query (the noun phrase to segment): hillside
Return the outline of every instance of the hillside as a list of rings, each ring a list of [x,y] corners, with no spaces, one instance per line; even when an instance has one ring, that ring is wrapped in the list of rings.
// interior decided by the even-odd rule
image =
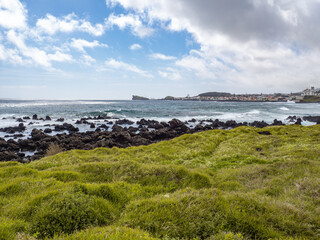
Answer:
[[[200,94],[197,96],[202,97],[228,97],[232,95],[230,93],[222,92],[207,92],[205,93]]]
[[[62,153],[23,165],[16,162],[0,162],[0,202],[1,206],[0,223],[0,239],[41,239],[48,238],[73,240],[78,239],[105,239],[116,240],[161,239],[165,240],[184,239],[320,239],[320,125],[306,127],[291,125],[263,128],[241,127],[231,130],[213,130],[180,137],[148,146],[133,147],[124,149],[112,148],[101,148],[89,151],[77,150]]]
[[[134,95],[132,96],[132,100],[148,100],[150,99],[145,97]]]
[[[318,103],[316,102],[320,103],[320,96],[304,96],[303,100],[299,101],[302,103]]]

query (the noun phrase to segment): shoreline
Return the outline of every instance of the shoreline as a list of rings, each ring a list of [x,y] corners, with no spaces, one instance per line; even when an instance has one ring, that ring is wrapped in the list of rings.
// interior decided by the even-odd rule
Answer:
[[[0,132],[7,132],[11,137],[10,139],[0,138],[0,162],[5,161],[17,161],[25,163],[39,159],[47,155],[48,149],[53,146],[64,151],[76,149],[89,150],[101,147],[105,147],[110,148],[115,147],[124,148],[134,146],[147,145],[165,140],[169,140],[184,134],[191,134],[208,130],[221,129],[230,130],[242,126],[250,126],[258,128],[263,128],[269,126],[277,126],[286,125],[282,121],[274,120],[271,125],[263,121],[243,122],[237,122],[232,120],[224,121],[210,119],[198,121],[194,118],[184,122],[177,119],[173,119],[167,122],[160,122],[153,120],[140,119],[139,121],[135,122],[125,119],[110,119],[110,117],[97,117],[81,118],[74,124],[67,123],[61,118],[57,120],[57,124],[47,125],[46,130],[34,128],[29,136],[23,135],[27,128],[23,122],[28,119],[39,120],[45,121],[51,119],[48,115],[45,119],[38,119],[36,114],[32,118],[18,119],[19,125],[14,127],[1,128]],[[320,116],[305,116],[303,120],[320,124]],[[288,120],[292,123],[301,125],[302,119],[295,116],[289,116]],[[80,132],[78,127],[81,123],[90,126],[91,131]],[[94,123],[89,121],[92,120],[100,120],[102,123]],[[263,134],[269,134],[262,130]]]

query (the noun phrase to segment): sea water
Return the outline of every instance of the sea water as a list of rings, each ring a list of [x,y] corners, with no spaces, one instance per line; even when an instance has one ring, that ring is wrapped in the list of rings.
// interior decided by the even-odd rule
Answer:
[[[95,117],[99,116],[108,117],[112,119],[125,118],[134,121],[134,122],[143,118],[152,120],[163,121],[168,121],[175,118],[185,121],[189,120],[193,118],[199,121],[209,119],[218,119],[222,121],[233,120],[240,122],[264,121],[271,124],[275,118],[288,124],[287,116],[320,116],[320,103],[299,104],[283,102],[226,102],[204,101],[169,101],[159,100],[137,101],[115,101],[103,100],[95,101],[91,100],[67,101],[32,101],[10,100],[0,100],[0,128],[18,125],[17,118],[22,118],[26,116],[32,117],[32,115],[37,114],[39,118],[45,118],[48,114],[52,119],[52,121],[41,121],[27,120],[24,124],[28,127],[27,132],[30,132],[33,128],[44,129],[47,125],[57,124],[56,120],[59,118],[64,118],[65,122],[73,124],[82,117]],[[85,131],[90,130],[90,126],[84,124],[79,126],[80,131]],[[315,123],[303,122],[303,125],[309,125]],[[32,121],[33,125],[27,125]]]

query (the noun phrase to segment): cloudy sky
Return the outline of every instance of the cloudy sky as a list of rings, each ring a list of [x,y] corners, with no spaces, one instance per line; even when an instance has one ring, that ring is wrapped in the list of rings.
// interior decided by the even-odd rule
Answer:
[[[178,96],[195,95],[208,91],[225,91],[233,93],[262,93],[299,91],[311,86],[320,87],[320,0],[154,0],[0,0],[0,98],[35,99],[130,99],[133,94],[157,98],[169,95]]]

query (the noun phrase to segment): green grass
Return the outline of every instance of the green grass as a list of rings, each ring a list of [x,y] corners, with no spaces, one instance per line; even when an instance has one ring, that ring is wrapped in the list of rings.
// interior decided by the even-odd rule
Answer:
[[[304,96],[303,100],[301,102],[305,103],[316,102],[320,102],[320,97],[318,96]]]
[[[76,150],[65,152],[23,165],[15,162],[0,163],[0,239],[113,239],[117,240],[154,239],[170,240],[193,239],[320,239],[320,125],[306,127],[291,125],[264,128],[272,135],[262,135],[258,133],[261,129],[242,127],[231,130],[215,130],[189,135],[151,145],[122,149],[114,148],[110,149],[102,148],[89,151]]]

